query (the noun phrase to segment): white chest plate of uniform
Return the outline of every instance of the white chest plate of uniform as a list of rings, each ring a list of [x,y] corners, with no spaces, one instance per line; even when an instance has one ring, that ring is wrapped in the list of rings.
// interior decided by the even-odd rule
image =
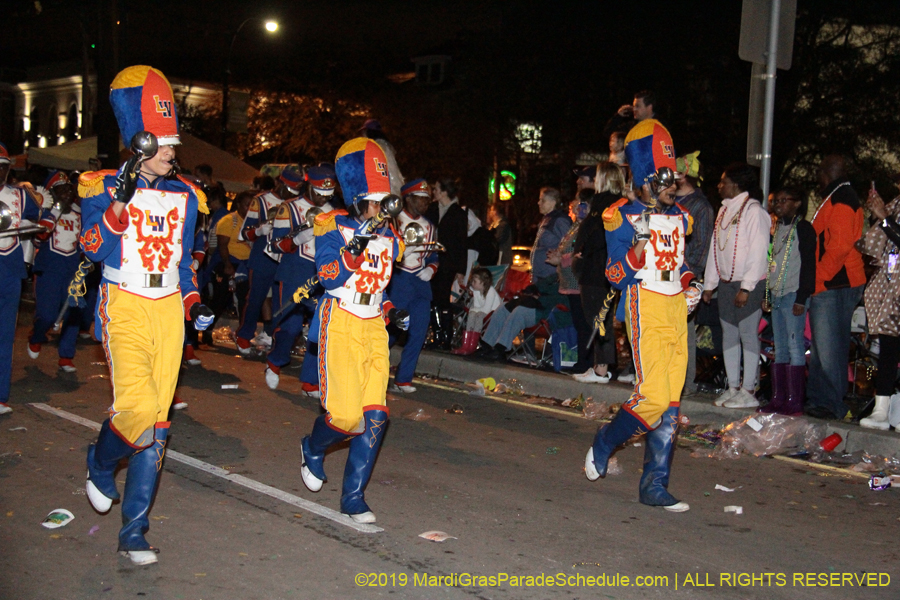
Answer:
[[[301,198],[292,204],[291,208],[295,218],[295,225],[300,226],[306,223],[307,212],[311,209],[316,208],[315,205],[310,202],[305,198]],[[306,242],[300,246],[299,251],[301,256],[311,261],[315,260],[315,237],[311,237],[310,241]],[[323,214],[330,212],[334,209],[329,203],[325,203],[322,207],[318,207]]]
[[[364,252],[365,260],[362,264],[345,283],[343,289],[351,291],[353,295],[343,293],[340,307],[362,318],[371,318],[381,314],[381,295],[389,283],[392,272],[394,259],[393,255],[394,239],[378,235],[368,243]],[[347,243],[351,240],[354,232],[353,228],[341,227],[341,233]],[[359,302],[369,297],[369,303]]]
[[[11,228],[17,228],[22,226],[22,218],[23,204],[26,200],[25,191],[4,184],[0,188],[0,201],[6,204],[9,209],[12,220],[9,227]],[[17,248],[20,244],[18,236],[11,236],[13,237],[0,238],[0,254],[4,255],[8,254]]]
[[[267,221],[273,222],[278,210],[278,207],[282,204],[283,200],[271,193],[267,193],[259,198],[259,212],[258,217],[260,225]],[[264,250],[265,254],[277,262],[280,262],[282,255],[279,253],[274,253],[269,250],[269,244],[272,236],[271,232],[267,235],[267,239]]]
[[[132,273],[162,273],[176,271],[182,256],[182,238],[189,195],[187,192],[178,193],[139,188],[128,205],[129,224],[121,239],[121,253],[122,258],[120,270]]]
[[[430,256],[430,251],[421,251],[425,249],[420,247],[407,247],[404,253],[403,258],[397,266],[406,272],[417,273],[424,267],[426,259]],[[400,227],[400,232],[404,231],[409,224],[414,222],[421,226],[426,233],[425,242],[436,242],[436,234],[434,226],[424,217],[414,218],[404,210],[397,217]]]
[[[644,249],[644,265],[636,275],[644,288],[667,295],[674,295],[683,291],[680,279],[680,268],[684,262],[685,240],[684,219],[682,215],[669,215],[653,214],[650,218],[651,236]],[[633,224],[641,217],[638,215],[629,215],[629,219]]]
[[[52,251],[58,254],[66,256],[70,256],[76,253],[79,249],[79,236],[81,228],[81,218],[80,209],[77,205],[73,204],[70,212],[60,215],[50,239],[50,247]]]

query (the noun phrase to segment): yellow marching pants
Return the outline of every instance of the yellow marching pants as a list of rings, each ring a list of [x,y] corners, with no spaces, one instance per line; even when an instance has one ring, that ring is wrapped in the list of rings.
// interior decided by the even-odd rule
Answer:
[[[684,385],[688,360],[687,349],[687,305],[683,294],[668,296],[643,289],[638,285],[628,286],[622,300],[625,304],[626,328],[633,352],[636,381],[633,393],[623,407],[650,429],[654,429],[663,413],[671,406],[680,406],[680,393]]]
[[[157,423],[165,422],[173,399],[182,361],[184,337],[184,310],[181,294],[177,293],[157,300],[149,299],[120,290],[116,284],[102,283],[100,290],[98,309],[103,344],[109,366],[114,399],[110,411],[110,424],[113,431],[129,444],[140,449],[154,443],[154,430]]]
[[[321,298],[319,308],[320,328],[319,339],[318,372],[322,406],[326,411],[326,420],[333,429],[350,434],[360,434],[365,430],[364,411],[374,409],[388,411],[385,400],[389,374],[389,342],[384,320],[380,317],[363,319],[339,308],[339,301],[326,295]]]

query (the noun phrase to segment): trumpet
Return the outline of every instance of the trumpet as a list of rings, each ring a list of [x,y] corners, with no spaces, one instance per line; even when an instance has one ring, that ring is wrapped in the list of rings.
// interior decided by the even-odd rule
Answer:
[[[14,237],[27,236],[33,234],[42,233],[47,231],[46,227],[38,225],[28,225],[19,227],[11,228],[13,220],[13,213],[9,206],[0,200],[0,239]]]
[[[276,246],[285,239],[292,238],[304,231],[306,231],[314,226],[314,222],[316,217],[323,213],[322,209],[318,207],[313,207],[307,211],[304,224],[291,230],[285,235],[271,241],[271,246]]]
[[[440,252],[447,250],[440,242],[432,241],[426,241],[426,233],[423,227],[417,223],[411,222],[405,228],[403,232],[403,239],[407,247],[423,248],[420,250],[415,250],[415,252],[435,251]]]

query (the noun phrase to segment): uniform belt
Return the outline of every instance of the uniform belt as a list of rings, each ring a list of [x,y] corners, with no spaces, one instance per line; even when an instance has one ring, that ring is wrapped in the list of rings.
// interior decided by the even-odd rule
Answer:
[[[654,270],[650,272],[654,273],[653,274],[652,278],[654,281],[667,282],[671,282],[678,281],[679,277],[677,271],[671,270]]]
[[[160,289],[177,288],[180,281],[180,273],[176,270],[163,273],[138,273],[128,272],[105,265],[103,271],[103,276],[109,281],[117,284],[124,289],[131,287],[137,289]]]
[[[383,296],[382,292],[372,293],[363,293],[345,288],[340,288],[329,290],[328,294],[336,297],[348,303],[367,306],[380,305]]]

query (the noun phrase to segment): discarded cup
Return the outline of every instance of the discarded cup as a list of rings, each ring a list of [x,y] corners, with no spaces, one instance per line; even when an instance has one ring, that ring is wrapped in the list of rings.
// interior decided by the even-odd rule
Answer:
[[[482,378],[475,381],[481,384],[484,389],[488,391],[493,391],[496,386],[496,382],[494,378],[490,377],[485,377],[487,378]]]
[[[837,433],[833,433],[825,438],[820,442],[820,446],[824,451],[829,452],[833,451],[839,444],[843,441],[841,436]]]
[[[60,509],[55,509],[49,513],[41,523],[46,528],[53,529],[65,526],[75,518],[72,512],[65,509],[59,508]]]

